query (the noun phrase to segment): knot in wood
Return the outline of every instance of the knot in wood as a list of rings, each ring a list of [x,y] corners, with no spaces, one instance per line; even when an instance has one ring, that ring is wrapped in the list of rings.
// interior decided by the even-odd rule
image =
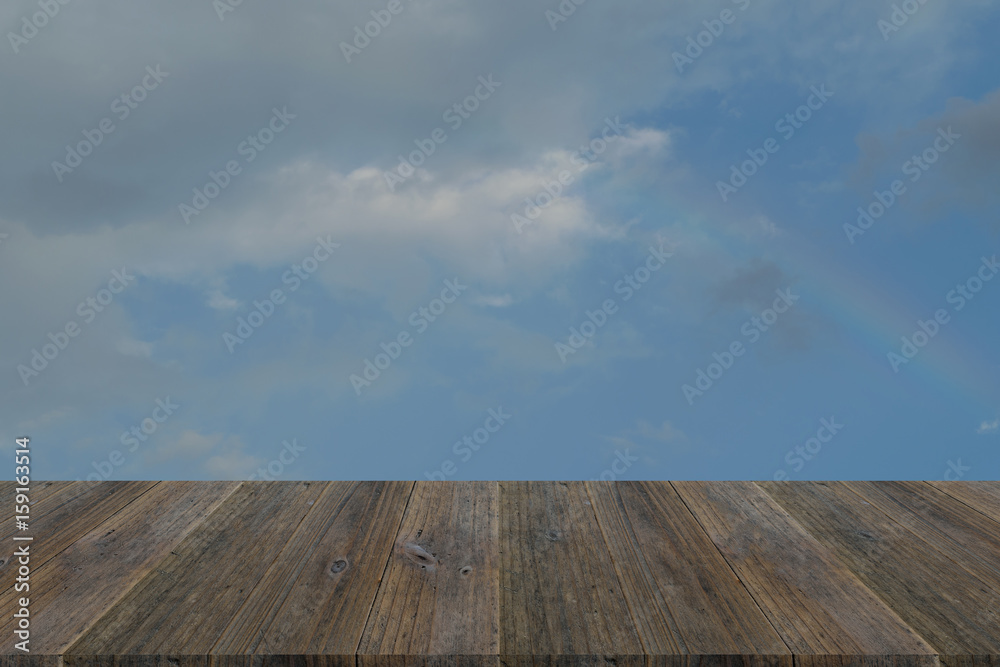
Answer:
[[[435,566],[439,561],[434,554],[429,552],[417,544],[411,542],[404,545],[403,549],[403,553],[414,565],[419,565],[421,569],[435,570]]]

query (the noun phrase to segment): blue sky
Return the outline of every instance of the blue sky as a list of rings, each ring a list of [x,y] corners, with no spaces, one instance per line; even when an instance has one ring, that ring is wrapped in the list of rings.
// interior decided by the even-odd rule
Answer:
[[[167,5],[113,0],[62,5],[43,21],[40,3],[17,0],[0,8],[0,116],[0,439],[32,438],[35,479],[786,479],[998,479],[1000,444],[1000,266],[1000,86],[996,70],[999,14],[993,0],[946,3],[725,1],[670,4],[626,1],[465,3],[445,0],[349,3],[184,0]],[[859,206],[873,215],[858,228]]]

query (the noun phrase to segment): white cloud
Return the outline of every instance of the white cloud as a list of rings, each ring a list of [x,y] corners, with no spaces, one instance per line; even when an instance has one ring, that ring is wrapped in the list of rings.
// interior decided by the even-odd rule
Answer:
[[[151,343],[140,341],[130,338],[122,338],[116,345],[117,351],[123,355],[128,356],[144,358],[152,357],[153,344]]]
[[[240,306],[239,301],[227,296],[221,290],[211,290],[207,295],[208,299],[206,303],[211,308],[217,310],[234,310]]]
[[[254,456],[243,451],[241,445],[231,447],[205,461],[202,469],[213,479],[226,480],[245,479],[259,466],[263,463],[264,459]]]
[[[686,437],[683,432],[678,429],[668,421],[664,421],[660,426],[653,426],[644,421],[640,421],[637,429],[637,433],[645,437],[656,440],[665,442],[674,440],[683,439]]]
[[[645,465],[654,466],[658,464],[660,454],[674,455],[686,452],[689,444],[687,436],[669,421],[663,421],[658,427],[640,419],[635,429],[629,429],[616,436],[604,436],[604,440],[612,444],[613,449],[630,449],[639,456]]]
[[[189,460],[201,458],[212,452],[223,440],[224,436],[220,434],[204,435],[192,430],[185,430],[176,438],[162,444],[146,456],[146,463],[155,464],[170,462],[180,459]]]
[[[514,302],[513,298],[508,294],[494,296],[484,295],[477,296],[473,301],[474,304],[500,308],[506,307],[510,305]]]
[[[245,442],[238,436],[226,436],[222,433],[204,434],[189,429],[183,431],[179,436],[159,446],[146,457],[145,464],[160,464],[176,462],[188,462],[188,469],[195,469],[200,462],[201,469],[212,479],[246,479],[264,460],[246,452]]]
[[[991,422],[987,421],[983,421],[977,430],[977,434],[986,434],[997,433],[1000,429],[1000,419],[995,419]]]

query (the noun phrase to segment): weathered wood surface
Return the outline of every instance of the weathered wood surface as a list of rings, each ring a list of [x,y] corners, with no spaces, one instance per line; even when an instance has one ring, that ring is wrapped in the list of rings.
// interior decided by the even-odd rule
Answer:
[[[467,667],[613,665],[619,667],[923,665],[982,667],[1000,666],[1000,482],[442,482],[35,482],[31,491],[31,656],[14,650],[17,566],[12,482],[0,483],[6,518],[0,530],[0,667]]]
[[[842,482],[791,483],[762,481],[761,486],[793,517],[822,544],[830,548],[863,583],[890,606],[906,623],[941,654],[968,655],[1000,655],[1000,590],[975,575],[969,568],[978,570],[975,557],[968,553],[957,562],[950,556],[959,554],[938,537],[921,530],[916,517],[900,509],[893,509],[891,514],[864,498],[863,490],[855,491],[850,484]]]
[[[642,655],[644,650],[611,560],[611,555],[604,539],[583,482],[502,482],[500,486],[500,564],[501,612],[500,647],[502,655],[527,657],[562,655]]]
[[[393,546],[391,555],[358,650],[363,656],[421,656],[498,655],[499,642],[497,484],[489,482],[442,484],[424,481],[416,483]]]
[[[636,615],[637,627],[646,650],[653,654],[692,654],[791,655],[790,651],[676,491],[668,482],[590,482],[589,487],[592,501],[629,603]]]
[[[883,655],[933,654],[934,650],[925,642],[889,607],[859,581],[855,575],[753,482],[675,482],[674,486],[788,646],[795,654]]]
[[[238,485],[232,482],[195,483],[191,482],[165,483],[161,482],[117,512],[112,514],[49,561],[35,565],[32,572],[30,598],[33,602],[34,652],[61,654],[131,589],[139,580],[168,555],[172,547],[221,503]],[[4,597],[0,610],[0,636],[13,636],[13,599]]]
[[[358,645],[387,564],[407,500],[413,487],[413,482],[330,482],[303,521],[299,529],[212,647],[211,653],[236,655],[256,652],[291,655],[353,655]]]

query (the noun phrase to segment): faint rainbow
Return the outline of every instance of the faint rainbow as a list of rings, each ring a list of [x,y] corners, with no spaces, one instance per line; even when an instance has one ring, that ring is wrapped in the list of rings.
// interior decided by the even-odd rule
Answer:
[[[901,298],[887,291],[874,276],[863,276],[857,269],[848,270],[816,250],[814,246],[790,232],[785,232],[782,244],[789,251],[783,254],[783,262],[790,265],[820,297],[824,305],[841,325],[861,344],[864,355],[889,380],[894,374],[887,358],[889,351],[899,352],[903,336],[911,336],[917,329],[917,319],[928,319],[938,307],[947,308],[954,318],[946,325],[947,337],[935,337],[907,364],[900,366],[899,373],[940,387],[945,386],[989,410],[995,410],[996,406],[989,401],[996,388],[983,365],[977,361],[970,345],[965,344],[959,327],[954,326],[961,313],[957,314],[944,302],[925,311],[913,309],[905,304],[914,297]]]

